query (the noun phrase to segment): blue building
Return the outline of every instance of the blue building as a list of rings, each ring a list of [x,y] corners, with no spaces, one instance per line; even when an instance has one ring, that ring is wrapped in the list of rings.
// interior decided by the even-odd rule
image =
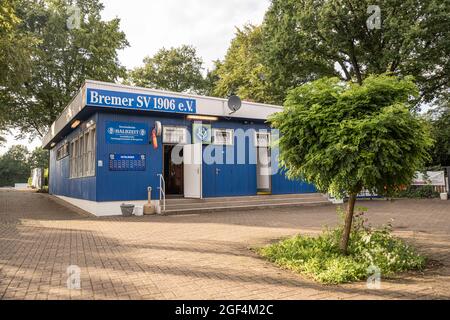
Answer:
[[[256,195],[260,193],[269,194],[304,193],[316,192],[314,186],[301,181],[289,181],[278,167],[276,149],[271,147],[271,141],[276,140],[276,132],[270,128],[266,122],[268,116],[281,110],[281,106],[243,102],[240,108],[230,107],[227,99],[223,99],[134,87],[94,81],[86,81],[77,94],[50,128],[43,141],[44,148],[50,149],[49,192],[77,204],[81,201],[94,203],[141,200],[147,199],[147,188],[152,187],[152,199],[160,199],[162,188],[166,195],[195,198]]]

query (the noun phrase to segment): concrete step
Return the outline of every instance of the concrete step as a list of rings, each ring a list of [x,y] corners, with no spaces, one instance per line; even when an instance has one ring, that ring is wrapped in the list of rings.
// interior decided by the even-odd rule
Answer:
[[[239,210],[262,209],[266,208],[287,207],[321,205],[331,204],[322,194],[314,193],[309,194],[285,195],[266,195],[230,197],[211,198],[201,199],[168,199],[166,203],[166,214],[186,213],[193,213],[219,211]]]
[[[243,201],[260,200],[264,199],[271,200],[292,198],[293,199],[307,198],[310,199],[312,198],[321,199],[325,197],[319,193],[304,193],[302,194],[291,194],[269,195],[264,195],[242,196],[215,197],[210,197],[201,199],[195,198],[185,198],[181,197],[171,198],[170,197],[166,198],[166,204],[176,204],[197,203],[208,203],[212,202]]]

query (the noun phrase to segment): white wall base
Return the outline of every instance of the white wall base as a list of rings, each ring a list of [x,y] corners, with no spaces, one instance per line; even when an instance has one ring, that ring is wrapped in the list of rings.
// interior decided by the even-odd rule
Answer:
[[[75,206],[96,216],[115,216],[122,215],[120,207],[121,203],[130,203],[136,206],[142,206],[148,202],[145,200],[121,201],[99,202],[69,197],[57,195],[55,196]],[[152,200],[152,202],[155,206],[159,200]]]

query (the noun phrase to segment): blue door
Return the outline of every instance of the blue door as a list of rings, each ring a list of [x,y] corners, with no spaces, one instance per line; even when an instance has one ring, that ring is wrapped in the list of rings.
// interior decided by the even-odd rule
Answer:
[[[227,150],[222,146],[211,146],[208,147],[211,151],[206,153],[209,155],[204,158],[203,169],[203,197],[216,197],[233,195],[233,184],[232,180],[233,176],[233,164],[225,164]]]
[[[234,151],[234,146],[222,146],[218,145],[208,147],[209,152],[203,153],[205,154],[203,166],[203,197],[212,197],[235,196],[252,195],[256,195],[256,164],[249,164],[248,152],[247,151],[245,163],[241,164],[236,163],[237,158]],[[230,159],[227,162],[227,155]],[[217,161],[212,161],[214,159]]]

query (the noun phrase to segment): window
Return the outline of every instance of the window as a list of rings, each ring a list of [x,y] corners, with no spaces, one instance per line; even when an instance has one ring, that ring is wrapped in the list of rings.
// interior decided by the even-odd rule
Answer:
[[[60,160],[68,156],[69,154],[69,149],[68,144],[66,141],[62,146],[57,149],[57,160]]]
[[[95,176],[95,142],[96,144],[95,135],[95,127],[91,127],[81,133],[70,142],[70,177],[75,178],[91,176]]]
[[[165,126],[163,128],[163,134],[162,141],[163,143],[182,144],[186,144],[187,142],[187,132],[186,128],[183,127]]]
[[[270,145],[270,132],[255,132],[255,146],[258,147],[269,147]]]
[[[70,177],[73,178],[77,176],[76,173],[76,165],[75,167],[76,161],[76,145],[75,141],[77,140],[73,140],[70,144]]]
[[[233,145],[233,141],[234,131],[233,129],[213,129],[212,132],[212,143],[218,145]]]

